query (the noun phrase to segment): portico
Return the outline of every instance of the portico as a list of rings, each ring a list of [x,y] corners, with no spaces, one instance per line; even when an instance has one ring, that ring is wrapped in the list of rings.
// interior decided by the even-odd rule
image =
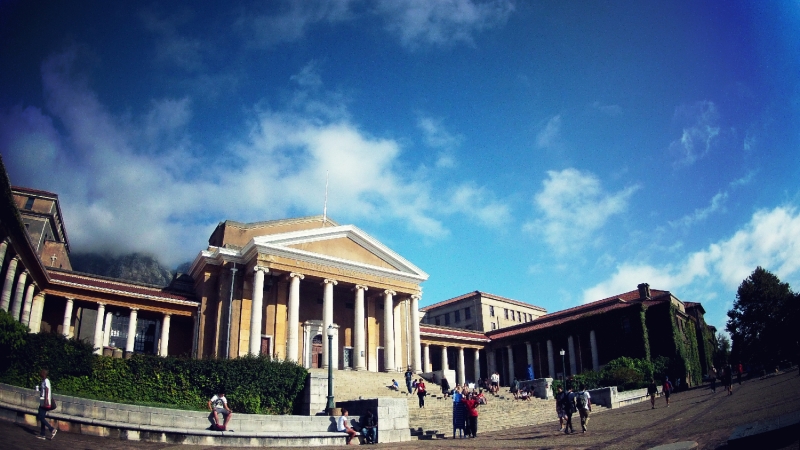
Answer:
[[[418,303],[421,295],[420,283],[427,279],[427,274],[355,226],[341,226],[320,217],[312,217],[246,224],[229,221],[220,224],[210,239],[211,246],[196,258],[190,270],[201,306],[197,356],[237,357],[248,353],[295,361],[309,368],[327,367],[328,354],[326,331],[331,325],[336,331],[333,341],[332,358],[335,370],[405,371],[408,366],[417,373],[422,371],[419,337]]]

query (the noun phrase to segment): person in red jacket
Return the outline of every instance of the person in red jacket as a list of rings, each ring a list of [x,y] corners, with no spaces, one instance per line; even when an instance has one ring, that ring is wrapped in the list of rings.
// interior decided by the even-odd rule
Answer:
[[[466,419],[466,432],[467,436],[474,438],[476,437],[478,424],[478,401],[474,393],[470,393],[463,397],[462,401],[465,405],[467,410]]]

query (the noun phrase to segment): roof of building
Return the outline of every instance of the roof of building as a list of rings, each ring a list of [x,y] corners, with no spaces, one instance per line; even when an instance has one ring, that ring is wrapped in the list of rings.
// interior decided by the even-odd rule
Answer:
[[[489,342],[489,340],[483,332],[440,326],[424,324],[420,324],[420,331],[421,335],[434,335],[451,337],[457,339],[461,338],[462,339],[476,340],[484,342]]]
[[[544,308],[527,303],[512,299],[476,290],[459,296],[420,308],[420,311],[426,312],[436,308],[442,307],[466,299],[477,296],[505,302],[519,306],[546,312]]]
[[[537,318],[533,321],[487,332],[486,335],[491,339],[498,339],[522,334],[560,325],[587,315],[603,313],[641,303],[659,303],[663,301],[665,296],[671,296],[670,291],[651,290],[650,300],[641,298],[638,290],[635,290],[582,305],[548,314]]]
[[[84,273],[64,271],[56,269],[49,269],[50,281],[56,285],[62,285],[86,289],[91,291],[122,295],[153,300],[165,301],[175,303],[182,303],[187,302],[196,303],[193,297],[188,295],[182,295],[169,291],[164,287],[109,278]]]
[[[254,222],[245,223],[232,220],[225,220],[223,224],[246,229],[263,227],[295,223],[324,221],[331,226],[338,226],[340,225],[328,217],[323,218],[322,214],[315,216],[311,216],[292,218],[279,219],[273,220]]]

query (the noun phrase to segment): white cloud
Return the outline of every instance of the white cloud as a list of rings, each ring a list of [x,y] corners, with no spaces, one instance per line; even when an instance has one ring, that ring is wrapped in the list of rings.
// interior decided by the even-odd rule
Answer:
[[[387,29],[398,36],[402,44],[408,48],[415,49],[424,44],[445,47],[458,43],[473,44],[473,35],[489,29],[504,25],[510,15],[515,9],[513,3],[508,0],[477,1],[473,0],[441,0],[437,1],[421,0],[378,0],[377,11],[384,17]]]
[[[454,154],[455,149],[460,146],[464,138],[462,135],[455,135],[447,131],[440,119],[436,119],[424,116],[419,116],[417,123],[418,127],[422,130],[424,141],[428,146],[439,150],[436,162],[436,166],[442,168],[451,168],[456,166],[456,160]]]
[[[541,149],[544,148],[549,148],[555,144],[560,136],[561,120],[561,115],[556,115],[550,119],[537,135],[536,142],[537,147]]]
[[[525,230],[542,234],[549,245],[560,255],[582,247],[592,238],[594,232],[602,228],[611,217],[626,211],[630,197],[639,187],[632,186],[612,194],[604,192],[599,179],[592,173],[579,171],[573,167],[562,171],[548,171],[548,179],[543,181],[543,189],[534,196],[534,204],[545,217],[528,223],[524,226]]]
[[[800,274],[800,213],[793,207],[784,206],[768,210],[760,210],[753,215],[750,222],[728,239],[712,244],[706,249],[691,254],[683,261],[677,264],[666,264],[659,266],[627,262],[619,265],[615,273],[608,279],[584,291],[583,299],[584,303],[632,290],[640,283],[647,282],[653,288],[673,291],[699,283],[719,280],[725,289],[735,291],[741,283],[759,265],[773,272],[784,281],[790,282],[797,279]]]
[[[720,128],[717,124],[719,117],[715,104],[710,101],[701,101],[690,105],[683,105],[675,109],[675,118],[687,124],[683,128],[681,137],[670,144],[670,150],[677,155],[677,165],[691,165],[708,154],[720,132]]]
[[[603,113],[612,117],[619,117],[623,111],[621,106],[615,104],[613,105],[609,105],[603,104],[599,101],[595,101],[592,105],[592,108]]]
[[[239,17],[235,26],[239,29],[248,44],[257,47],[269,47],[281,43],[297,41],[304,37],[309,27],[321,23],[341,23],[352,19],[354,15],[351,6],[356,1],[350,0],[324,1],[309,0],[284,0],[275,2],[267,2],[260,5],[271,10],[263,13],[253,13],[251,8]]]
[[[195,38],[191,38],[181,34],[178,30],[178,26],[190,19],[187,16],[167,19],[161,17],[152,10],[141,11],[139,16],[146,30],[154,34],[158,38],[155,48],[157,61],[176,66],[188,71],[193,71],[203,68],[203,51],[208,48],[209,44]]]
[[[126,252],[139,251],[158,255],[171,265],[193,258],[219,221],[228,219],[248,222],[309,214],[321,214],[324,200],[326,172],[330,173],[328,212],[333,218],[376,223],[399,222],[416,234],[436,238],[450,233],[442,220],[451,215],[461,215],[494,227],[509,220],[509,208],[485,189],[469,183],[443,187],[449,194],[439,199],[430,180],[404,168],[400,161],[403,151],[398,141],[372,136],[350,121],[346,115],[313,114],[301,107],[284,111],[267,110],[254,114],[248,135],[235,138],[218,148],[206,149],[193,142],[186,128],[192,119],[191,98],[152,100],[151,110],[138,117],[116,117],[74,73],[76,53],[72,51],[49,58],[42,67],[46,109],[18,108],[0,113],[0,142],[13,182],[23,179],[27,186],[59,193],[73,250]],[[344,107],[331,104],[331,110]]]
[[[691,214],[685,216],[675,221],[670,221],[669,224],[674,227],[682,226],[684,227],[688,227],[696,223],[704,220],[713,213],[720,211],[724,209],[724,205],[728,198],[728,192],[719,192],[711,200],[709,206],[697,209]]]

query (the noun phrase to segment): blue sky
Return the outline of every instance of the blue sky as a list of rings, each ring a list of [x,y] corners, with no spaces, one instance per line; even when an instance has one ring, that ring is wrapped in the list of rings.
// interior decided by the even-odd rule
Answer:
[[[799,2],[563,2],[444,0],[217,2],[31,2],[0,0],[0,149],[13,184],[59,193],[73,251],[149,252],[171,267],[194,258],[220,220],[255,221],[322,214],[326,173],[330,173],[328,213],[336,222],[356,224],[429,273],[422,306],[478,289],[556,310],[634,289],[641,281],[705,305],[708,321],[722,330],[739,284],[759,264],[800,289],[800,19]]]

